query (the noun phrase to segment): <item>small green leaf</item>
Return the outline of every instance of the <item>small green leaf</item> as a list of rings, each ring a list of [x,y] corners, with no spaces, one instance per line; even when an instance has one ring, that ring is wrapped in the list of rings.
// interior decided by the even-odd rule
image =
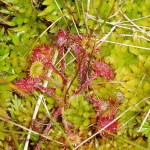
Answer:
[[[4,35],[5,29],[3,26],[2,29],[0,31],[0,36]]]
[[[39,135],[33,134],[32,132],[31,137],[31,139],[35,142],[37,142],[39,139]]]
[[[54,10],[56,6],[54,5],[49,5],[51,6],[47,6],[44,10],[45,11],[43,11],[39,14],[38,15],[38,16],[42,16],[46,15],[50,13]]]

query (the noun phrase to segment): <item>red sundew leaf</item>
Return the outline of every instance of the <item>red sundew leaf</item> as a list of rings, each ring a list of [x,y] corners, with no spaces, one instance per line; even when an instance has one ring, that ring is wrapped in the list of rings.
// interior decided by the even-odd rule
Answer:
[[[114,120],[114,115],[107,115],[109,116],[102,117],[98,122],[98,129],[104,128],[106,126]],[[105,130],[113,133],[116,133],[117,131],[118,122],[116,121],[114,122],[108,126]],[[109,133],[108,133],[104,131],[102,131],[101,134],[103,136],[107,136],[105,137],[109,136]]]
[[[82,42],[82,38],[80,36],[76,35],[70,35],[68,39],[68,41],[67,46],[72,49],[75,53],[77,55],[78,55],[84,52],[84,50],[81,43]]]
[[[82,46],[81,44],[82,40],[83,39],[79,36],[70,35],[68,40],[67,47],[71,48],[74,52],[76,54],[76,58],[78,66],[80,66],[81,62],[82,59],[85,53],[85,51]]]
[[[71,45],[70,46],[73,50],[77,56],[81,56],[84,52],[84,51],[82,47],[79,43],[74,43]]]
[[[51,67],[49,68],[53,69],[53,71],[61,76],[64,82],[65,82],[67,81],[63,74],[57,70],[57,68],[53,65],[51,60],[53,56],[53,50],[49,47],[45,45],[44,46],[38,47],[39,48],[33,50],[32,58],[32,62],[38,61],[42,62],[45,66]]]
[[[34,89],[35,91],[35,89],[38,85],[41,80],[40,78],[36,78],[26,77],[27,78],[17,80],[15,84],[15,86],[16,86],[20,89],[27,94],[31,94]],[[14,91],[17,93],[21,96],[23,96],[19,93],[18,92],[18,91]]]
[[[118,109],[118,105],[111,106],[115,103],[112,104],[110,101],[112,101],[111,98],[108,102],[106,101],[98,100],[94,98],[90,97],[85,97],[90,101],[91,105],[92,103],[95,110],[96,116],[96,118],[97,130],[101,130],[99,129],[103,128],[113,121],[115,119],[115,115]],[[114,122],[105,129],[105,130],[110,132],[115,133],[117,132],[118,121],[116,121]],[[101,136],[106,136],[106,138],[110,134],[104,131],[100,132]]]
[[[51,61],[51,59],[53,56],[53,49],[48,46],[44,45],[43,46],[39,46],[39,47],[33,50],[32,55],[32,60],[31,58],[32,62],[39,61],[40,61],[44,64],[49,63],[47,62]]]
[[[56,40],[54,42],[59,48],[60,54],[61,60],[62,58],[61,63],[61,69],[63,76],[64,74],[65,63],[64,58],[64,44],[65,46],[68,40],[69,36],[69,35],[68,31],[61,29],[59,29],[58,33],[57,31]]]
[[[33,91],[39,89],[37,90],[41,90],[45,92],[51,96],[58,100],[60,100],[62,99],[53,92],[55,89],[53,88],[47,88],[39,85],[39,84],[41,81],[41,79],[39,78],[25,77],[27,78],[21,79],[16,81],[15,86],[22,90],[23,92],[27,94],[31,94]],[[19,94],[18,91],[14,91],[21,96],[22,96],[20,92]]]
[[[100,76],[101,76],[107,79],[111,79],[114,78],[114,73],[110,66],[107,64],[101,61],[97,62],[96,62],[93,67],[93,68],[99,77]]]
[[[58,33],[57,31],[56,39],[54,43],[60,47],[66,44],[67,41],[69,37],[69,34],[67,30],[59,29]]]

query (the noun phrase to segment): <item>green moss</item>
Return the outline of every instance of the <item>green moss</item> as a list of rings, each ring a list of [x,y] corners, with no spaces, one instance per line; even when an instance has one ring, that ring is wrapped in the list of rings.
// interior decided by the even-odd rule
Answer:
[[[122,19],[113,31],[102,44],[100,48],[95,49],[90,61],[92,65],[97,60],[103,60],[110,65],[114,69],[115,75],[114,81],[108,81],[100,77],[93,81],[83,92],[83,93],[72,99],[73,94],[80,87],[80,82],[77,75],[66,95],[67,99],[64,109],[64,115],[57,120],[59,125],[63,128],[64,124],[63,119],[70,123],[70,126],[80,130],[80,132],[72,131],[78,135],[81,134],[81,140],[87,139],[88,136],[95,133],[94,128],[90,127],[87,134],[86,128],[94,122],[92,118],[96,118],[92,105],[84,97],[90,96],[106,100],[118,98],[116,93],[121,93],[124,98],[120,103],[119,108],[118,115],[122,114],[127,109],[131,106],[134,107],[119,119],[119,127],[118,135],[131,141],[149,148],[150,143],[149,126],[149,117],[145,122],[140,134],[137,131],[141,124],[149,109],[149,99],[140,103],[143,99],[149,97],[150,89],[149,80],[150,82],[150,74],[149,70],[150,66],[149,35],[148,37],[150,23],[148,15],[150,14],[150,7],[149,0],[137,1],[133,0],[119,1],[110,0],[90,1],[66,0],[65,3],[61,0],[44,0],[40,1],[32,0],[6,0],[1,2],[0,11],[0,71],[1,79],[5,79],[6,83],[0,83],[0,117],[6,118],[24,126],[29,127],[37,101],[37,97],[41,91],[35,92],[31,95],[24,98],[15,95],[9,83],[14,83],[18,78],[23,78],[28,74],[27,67],[30,66],[30,53],[33,48],[41,44],[50,44],[59,28],[66,29],[72,33],[77,33],[76,27],[80,34],[88,34],[90,38],[93,34],[96,40],[106,37],[118,20]],[[25,139],[25,136],[22,132],[21,135],[15,135],[16,142],[12,132],[19,129],[15,126],[9,129],[9,122],[0,122],[0,149],[12,149],[11,145],[17,149],[23,149],[24,141],[19,139]],[[112,140],[105,138],[98,138],[100,144],[98,149],[115,149],[118,147],[121,149],[137,149],[131,143],[118,138]],[[73,79],[77,72],[77,65],[74,52],[70,51],[65,57],[65,75],[69,82]],[[49,82],[47,87],[55,87],[55,93],[64,98],[64,94],[68,85],[64,84],[60,76],[52,72],[52,78],[65,88],[59,88]],[[49,112],[52,113],[63,101],[59,102],[46,94],[42,93],[44,97],[44,101]],[[64,147],[52,141],[44,141],[41,146],[41,149],[64,149]],[[54,126],[50,131],[50,136],[52,139],[64,142],[62,133]],[[41,121],[46,114],[45,106],[41,105],[38,114],[37,120]],[[92,141],[84,145],[82,149],[94,149],[94,138]],[[32,141],[31,145],[35,146],[38,141],[38,136],[31,136]],[[46,32],[45,30],[59,18],[62,18]],[[89,68],[87,74],[87,80],[93,73]],[[59,55],[56,61],[57,62],[61,59]],[[129,20],[122,15],[122,13],[127,16]],[[58,71],[61,65],[57,65]],[[11,134],[3,131],[8,130]],[[66,54],[67,49],[64,50]],[[75,21],[75,25],[72,19]],[[133,23],[129,21],[131,19]]]

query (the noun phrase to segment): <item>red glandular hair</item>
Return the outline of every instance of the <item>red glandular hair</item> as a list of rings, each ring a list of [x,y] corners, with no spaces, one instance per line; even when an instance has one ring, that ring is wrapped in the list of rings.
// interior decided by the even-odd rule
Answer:
[[[28,76],[23,79],[17,80],[15,84],[15,85],[25,93],[27,94],[31,94],[34,89],[35,91],[35,86],[36,88],[41,80],[38,78],[33,78]],[[21,95],[20,95],[21,94],[16,91],[20,96],[23,96]]]
[[[46,64],[50,62],[52,57],[53,57],[53,49],[48,46],[44,45],[42,46],[40,46],[34,49],[32,53],[32,62],[39,61],[40,61],[44,64]]]
[[[110,115],[112,114],[108,115],[99,119],[98,124],[98,129],[101,130],[99,129],[103,128],[109,124],[110,124],[105,130],[111,132],[112,133],[116,133],[117,132],[118,122],[116,121],[112,123],[111,122],[115,119],[114,115]],[[104,130],[100,133],[102,136],[109,136],[109,133],[104,131]]]
[[[102,76],[104,78],[109,79],[113,79],[114,77],[114,73],[110,66],[104,62],[102,61],[98,61],[100,62],[97,62],[94,64],[93,69],[94,69],[98,76]]]
[[[112,133],[116,133],[117,132],[118,122],[119,121],[116,121],[112,123],[111,122],[115,119],[115,115],[118,109],[117,104],[116,107],[113,106],[114,102],[112,105],[111,101],[115,101],[116,100],[111,100],[111,99],[107,101],[99,100],[89,97],[86,97],[90,102],[93,106],[95,110],[96,116],[96,128],[97,126],[96,130],[98,131],[105,127],[109,124],[110,124],[106,129],[101,132],[100,133],[101,136],[107,136],[105,137],[109,136],[109,133],[107,132],[106,131],[108,131]],[[109,110],[107,109],[112,109],[108,111],[107,115],[104,115],[105,111]]]

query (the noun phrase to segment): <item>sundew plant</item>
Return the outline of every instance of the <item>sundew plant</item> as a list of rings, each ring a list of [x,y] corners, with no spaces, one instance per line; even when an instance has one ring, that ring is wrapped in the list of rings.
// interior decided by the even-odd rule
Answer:
[[[124,149],[131,150],[150,150],[150,0],[0,0],[0,150],[108,150]]]

